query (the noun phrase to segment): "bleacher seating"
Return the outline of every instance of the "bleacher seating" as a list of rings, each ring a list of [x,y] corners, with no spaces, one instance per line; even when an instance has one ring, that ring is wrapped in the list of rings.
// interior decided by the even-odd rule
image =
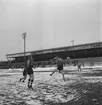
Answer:
[[[91,58],[86,58],[72,59],[71,60],[69,63],[66,58],[65,60],[64,58],[64,65],[67,66],[71,64],[73,65],[77,62],[80,62],[84,64],[85,65],[89,66],[98,65],[102,65],[102,57],[95,57]],[[9,61],[1,61],[0,64],[0,69],[16,68],[22,68],[24,66],[24,62]],[[48,61],[43,61],[33,62],[33,66],[34,65],[37,67],[44,67],[48,66],[52,67],[50,66],[55,66],[55,62],[54,62],[50,60]]]
[[[1,61],[0,64],[0,69],[8,69],[8,63],[10,62],[6,61]]]

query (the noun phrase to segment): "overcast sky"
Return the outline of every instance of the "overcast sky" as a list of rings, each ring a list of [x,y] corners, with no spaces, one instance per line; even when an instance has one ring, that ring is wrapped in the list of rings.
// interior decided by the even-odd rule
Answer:
[[[37,50],[42,49],[58,47],[63,46],[71,45],[71,43],[68,43],[72,40],[75,40],[75,44],[81,44],[85,43],[101,41],[101,32],[102,34],[101,27],[101,16],[101,9],[102,7],[101,0],[0,0],[0,60],[4,60],[6,59],[5,54],[11,53],[22,52],[23,52],[23,43],[22,34],[23,32],[27,32],[27,37],[26,41],[27,51]]]

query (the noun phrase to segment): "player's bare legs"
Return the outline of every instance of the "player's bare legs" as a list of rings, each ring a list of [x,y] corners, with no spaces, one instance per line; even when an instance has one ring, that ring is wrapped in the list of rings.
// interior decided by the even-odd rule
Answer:
[[[28,83],[28,88],[34,89],[32,87],[32,86],[34,79],[34,74],[30,74],[29,76]]]
[[[59,73],[61,73],[64,81],[66,81],[65,78],[63,70],[60,70]]]
[[[26,80],[27,76],[26,74],[23,78],[20,78],[19,82],[20,81],[24,82]]]
[[[49,75],[52,76],[56,71],[57,73],[57,69],[56,69]]]

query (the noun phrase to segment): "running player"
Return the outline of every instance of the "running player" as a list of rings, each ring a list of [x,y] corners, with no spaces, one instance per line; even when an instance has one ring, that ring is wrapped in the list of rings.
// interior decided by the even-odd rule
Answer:
[[[28,60],[27,63],[27,74],[29,75],[28,84],[28,88],[34,89],[32,87],[32,82],[33,84],[34,79],[33,66],[31,63],[31,60]]]
[[[25,64],[23,72],[23,78],[19,78],[21,79],[18,81],[22,82],[20,81],[24,82],[26,80],[27,76],[27,69]]]
[[[55,71],[54,71],[49,75],[51,76],[56,72],[57,72],[58,69],[59,73],[61,73],[64,81],[65,81],[65,79],[63,69],[63,62],[62,58],[57,57],[53,58],[56,60],[57,65],[57,69],[55,69]]]

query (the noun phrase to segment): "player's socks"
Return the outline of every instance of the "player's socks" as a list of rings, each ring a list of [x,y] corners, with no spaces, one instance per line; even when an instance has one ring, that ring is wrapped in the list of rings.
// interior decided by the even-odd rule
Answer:
[[[30,88],[30,79],[28,79],[28,88]]]
[[[21,82],[25,82],[25,80],[24,80]]]
[[[52,74],[51,74],[48,76],[52,76]]]
[[[19,81],[21,82],[21,78]]]
[[[33,81],[34,80],[30,80],[31,84],[30,83],[30,88],[33,89],[32,85]]]

